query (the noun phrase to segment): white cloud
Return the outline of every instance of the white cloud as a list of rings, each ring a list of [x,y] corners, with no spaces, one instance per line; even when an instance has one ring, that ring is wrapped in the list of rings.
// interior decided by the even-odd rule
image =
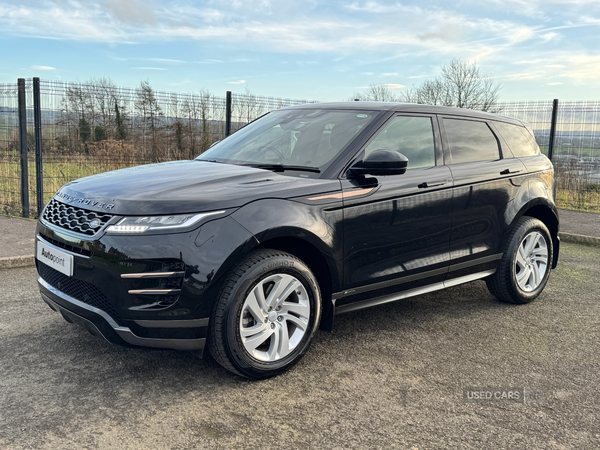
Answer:
[[[130,23],[136,25],[153,25],[158,21],[154,10],[148,6],[148,2],[142,2],[135,0],[106,0],[104,3],[104,7],[110,11],[115,19],[124,23]]]
[[[34,65],[30,67],[34,70],[45,71],[52,71],[57,69],[55,67],[39,65]]]
[[[523,42],[533,36],[534,28],[518,23],[470,16],[437,7],[385,4],[373,1],[351,4],[346,7],[332,7],[333,13],[326,15],[313,12],[318,3],[293,1],[275,5],[272,1],[248,2],[214,0],[206,7],[182,5],[175,2],[164,6],[154,1],[130,0],[107,0],[103,3],[84,3],[73,0],[68,2],[14,5],[8,4],[0,5],[0,27],[5,33],[48,38],[111,43],[125,43],[172,40],[210,40],[283,52],[322,52],[351,54],[375,50],[396,51],[400,49],[422,50],[444,55],[461,55],[468,58],[484,58],[494,53],[495,48],[483,42],[497,40],[498,44]]]
[[[600,55],[578,54],[569,56],[569,60],[571,69],[567,72],[567,76],[578,81],[593,80],[600,80]]]
[[[561,39],[562,37],[563,36],[558,33],[554,32],[549,32],[541,35],[541,36],[543,42],[555,41]]]
[[[389,89],[401,89],[405,87],[404,85],[398,84],[388,83],[390,84],[384,84],[383,86],[387,87]]]
[[[547,83],[547,85],[551,86],[555,86],[565,84],[562,82],[549,82],[551,83]]]
[[[246,83],[246,80],[239,80],[235,81],[231,81],[227,82],[227,84],[238,85],[242,85]]]

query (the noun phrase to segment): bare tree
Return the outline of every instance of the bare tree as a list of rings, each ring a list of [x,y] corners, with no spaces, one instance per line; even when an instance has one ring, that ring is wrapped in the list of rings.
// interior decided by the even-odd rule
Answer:
[[[162,110],[156,98],[154,91],[147,81],[142,81],[139,88],[136,92],[136,98],[135,107],[143,123],[142,138],[144,149],[146,151],[146,130],[150,130],[150,159],[154,161],[159,161],[159,155],[158,142],[161,120],[163,114]]]
[[[210,128],[209,124],[210,116],[210,107],[212,99],[212,96],[208,90],[202,89],[200,92],[200,111],[202,123],[202,129],[199,152],[202,153],[208,149],[212,143],[212,139],[210,133]]]
[[[401,101],[394,95],[389,87],[385,84],[381,85],[374,84],[370,84],[364,93],[357,93],[349,100],[370,101],[393,102]]]
[[[431,80],[427,80],[420,85],[414,86],[401,96],[401,100],[405,102],[437,105],[450,106],[493,112],[499,112],[498,103],[500,85],[494,81],[493,77],[482,74],[476,63],[470,63],[457,58],[451,61],[450,65],[442,67],[442,75]]]

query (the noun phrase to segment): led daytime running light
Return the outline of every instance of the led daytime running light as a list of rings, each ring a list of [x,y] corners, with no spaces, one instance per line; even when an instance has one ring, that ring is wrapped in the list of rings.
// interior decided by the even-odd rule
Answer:
[[[150,227],[146,226],[124,225],[114,225],[109,227],[108,227],[107,231],[121,233],[141,233],[148,229]]]

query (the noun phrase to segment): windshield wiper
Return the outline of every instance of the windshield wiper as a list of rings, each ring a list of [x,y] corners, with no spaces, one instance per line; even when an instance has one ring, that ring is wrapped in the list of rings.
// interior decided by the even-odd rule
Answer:
[[[219,161],[215,159],[210,160],[200,159],[195,159],[196,161],[209,162],[214,163],[218,163],[225,164],[221,161]]]
[[[304,166],[294,165],[272,164],[266,164],[254,163],[252,164],[242,164],[245,166],[275,171],[281,171],[290,170],[303,171],[310,172],[319,173],[322,171],[317,167]]]

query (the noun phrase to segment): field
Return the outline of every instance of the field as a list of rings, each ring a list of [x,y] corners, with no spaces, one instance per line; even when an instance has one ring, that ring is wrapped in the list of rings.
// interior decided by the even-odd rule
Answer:
[[[104,172],[128,167],[139,164],[139,162],[124,159],[113,161],[102,158],[95,159],[80,155],[76,155],[65,159],[49,159],[43,163],[44,204],[49,201],[56,191],[64,184],[76,179]],[[19,158],[12,157],[0,159],[0,214],[21,216],[20,178],[21,174]],[[32,217],[36,215],[36,173],[35,160],[31,157],[28,162],[29,195],[30,203],[30,213]]]

